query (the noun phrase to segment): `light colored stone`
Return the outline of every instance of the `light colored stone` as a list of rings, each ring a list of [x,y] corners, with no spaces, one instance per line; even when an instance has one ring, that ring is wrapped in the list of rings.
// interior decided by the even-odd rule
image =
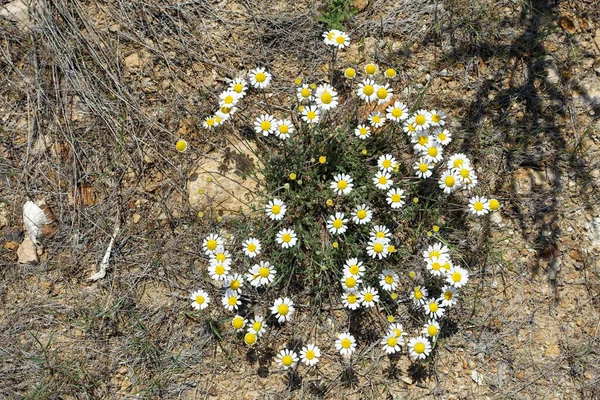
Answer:
[[[5,203],[0,202],[0,229],[1,229],[8,225],[8,220],[9,210],[7,204]]]
[[[557,67],[553,57],[549,55],[544,57],[545,69],[548,83],[553,84],[558,84],[560,81],[560,74]]]
[[[22,264],[33,263],[37,263],[38,259],[36,246],[30,238],[26,235],[23,241],[20,245],[17,251],[18,262]]]
[[[136,52],[134,52],[125,58],[124,61],[127,67],[134,69],[135,69],[139,68],[141,64],[141,60],[139,56]]]
[[[24,31],[28,31],[32,27],[32,23],[30,13],[30,7],[34,6],[38,3],[34,1],[29,2],[22,0],[16,0],[11,2],[0,7],[0,16],[5,18],[16,23],[19,28]]]
[[[37,138],[33,145],[31,152],[34,155],[41,155],[45,153],[50,146],[52,146],[52,139],[50,135],[44,135],[42,134]]]

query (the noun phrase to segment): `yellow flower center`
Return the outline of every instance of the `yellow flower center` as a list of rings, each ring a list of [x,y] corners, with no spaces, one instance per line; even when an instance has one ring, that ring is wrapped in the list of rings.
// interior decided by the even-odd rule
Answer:
[[[424,135],[422,135],[418,137],[418,143],[423,146],[427,145],[429,141],[429,140],[428,136]]]
[[[215,268],[215,274],[221,276],[219,275],[223,275],[225,271],[225,267],[222,265],[217,265]]]
[[[448,301],[452,300],[453,298],[453,292],[451,291],[446,291],[444,294],[444,299]]]
[[[440,252],[436,250],[434,250],[429,253],[430,260],[431,259],[434,257],[440,257]]]
[[[429,156],[434,157],[436,157],[438,154],[438,149],[435,147],[430,147],[429,146],[428,151]]]
[[[368,131],[366,127],[361,127],[363,128],[360,128],[359,132],[361,136],[364,136],[368,134]]]
[[[364,296],[364,300],[367,302],[372,302],[373,300],[373,294],[371,293],[366,293]]]
[[[383,252],[384,248],[383,244],[379,243],[375,243],[373,247],[373,251],[376,253],[380,253]]]
[[[446,186],[449,187],[453,187],[455,183],[455,178],[452,176],[447,176],[444,181]]]
[[[439,123],[441,119],[440,115],[436,114],[433,114],[431,117],[433,122],[435,123]]]
[[[287,233],[282,236],[282,240],[283,242],[288,243],[290,242],[292,238],[290,234]]]
[[[376,115],[372,117],[372,119],[373,123],[377,124],[380,123],[381,119],[380,116]]]
[[[396,72],[395,69],[391,68],[390,68],[385,71],[385,73],[386,77],[390,78],[394,78],[396,76]]]
[[[376,66],[373,64],[367,64],[365,68],[365,72],[370,75],[374,74],[376,71]]]
[[[238,290],[240,286],[240,284],[239,280],[236,279],[231,281],[230,285],[229,285],[232,290]]]
[[[176,144],[176,147],[177,151],[182,152],[186,150],[187,146],[187,142],[184,140],[178,140]]]
[[[325,163],[327,159],[326,156],[320,156],[319,159],[319,163],[323,164]]]
[[[424,163],[421,163],[419,166],[419,168],[420,172],[424,173],[428,171],[429,169],[429,168],[428,164]]]
[[[239,317],[237,317],[232,320],[232,325],[235,329],[239,329],[238,330],[242,328],[244,324],[244,322],[243,318]]]
[[[206,244],[207,249],[212,251],[215,250],[218,245],[217,240],[213,239],[211,239],[207,241],[207,246]]]
[[[379,176],[378,182],[379,180],[379,184],[385,185],[387,182],[387,178],[385,176],[381,176],[380,178]]]
[[[451,266],[449,262],[446,262],[446,263],[442,265],[442,268],[448,271],[449,269],[450,271]]]
[[[254,243],[249,243],[247,247],[247,250],[250,252],[255,252],[255,251],[257,247]]]
[[[349,68],[345,70],[345,76],[349,78],[351,78],[355,77],[356,73],[354,69],[353,68]]]
[[[423,343],[419,342],[414,345],[414,350],[417,354],[421,354],[424,353],[425,349],[425,345]]]
[[[366,218],[367,214],[366,210],[362,209],[358,211],[356,215],[357,215],[358,218],[362,220],[362,219]]]
[[[256,343],[257,338],[256,334],[249,332],[245,334],[244,339],[244,340],[247,345],[252,345]]]
[[[378,98],[384,100],[382,99],[386,99],[388,95],[388,91],[384,88],[383,87],[378,89],[377,94]]]
[[[427,330],[428,334],[431,336],[436,336],[438,332],[438,330],[436,326],[432,325],[430,325]]]
[[[206,120],[206,124],[209,126],[213,126],[215,122],[216,121],[212,118],[210,118]]]
[[[283,316],[285,316],[287,315],[289,311],[289,307],[285,304],[280,304],[277,308],[278,313]]]
[[[454,168],[458,168],[462,167],[463,163],[463,160],[461,159],[455,159],[453,162],[453,164]]]
[[[470,174],[470,173],[469,169],[464,168],[460,170],[460,173],[461,177],[466,178],[468,178]]]
[[[313,360],[315,357],[315,352],[312,350],[307,350],[305,353],[305,358],[308,360]]]
[[[241,93],[243,90],[243,85],[240,83],[236,83],[233,88],[233,90],[237,93]]]
[[[398,118],[402,116],[403,112],[400,108],[394,108],[391,113],[394,118]]]
[[[422,292],[417,290],[417,291],[414,292],[414,295],[415,299],[419,300],[423,298]]]
[[[438,310],[438,306],[437,303],[433,302],[434,303],[430,303],[429,306],[430,311],[435,312],[439,311]]]
[[[259,275],[264,278],[268,277],[270,274],[270,272],[269,268],[265,267],[261,267],[259,270]]]
[[[271,208],[271,213],[275,215],[278,215],[280,213],[281,209],[281,207],[280,206],[275,204]]]
[[[388,248],[388,253],[392,253],[395,252],[395,246],[391,245],[389,245]]]
[[[337,184],[338,189],[345,190],[343,189],[347,188],[348,184],[345,180],[339,180]]]
[[[387,345],[390,347],[395,347],[397,344],[397,338],[395,337],[389,337],[387,340]]]
[[[332,102],[333,98],[331,94],[327,92],[324,92],[321,96],[321,100],[323,104],[329,104]]]
[[[452,279],[453,281],[458,283],[459,282],[462,280],[462,275],[458,272],[454,272],[452,275]]]
[[[335,219],[333,223],[333,227],[337,229],[339,229],[343,227],[343,221],[340,219]]]
[[[253,323],[252,327],[254,331],[259,332],[261,330],[262,326],[262,322],[257,321]]]
[[[282,357],[282,364],[287,367],[291,366],[293,362],[293,360],[292,356],[288,355],[286,355]]]
[[[279,132],[283,134],[284,134],[288,133],[289,129],[290,128],[286,125],[284,124],[279,126]]]
[[[271,128],[271,123],[268,121],[262,121],[260,125],[261,130],[265,131],[269,131]]]
[[[441,267],[441,264],[438,262],[433,262],[431,266],[432,270],[437,271],[439,271]]]
[[[227,104],[232,104],[234,100],[233,96],[229,95],[224,98],[224,103]]]
[[[353,288],[356,284],[356,280],[352,277],[348,277],[345,279],[345,283],[346,287],[351,288]]]
[[[416,128],[414,123],[409,123],[407,127],[410,132],[415,132],[416,130]]]
[[[303,88],[301,91],[301,95],[303,98],[307,98],[309,97],[311,93],[309,88]]]
[[[418,115],[417,115],[415,119],[415,123],[418,125],[424,125],[426,122],[426,117],[424,115],[420,114]]]
[[[376,237],[381,239],[385,238],[385,233],[381,231],[377,231],[375,235]]]
[[[439,141],[443,142],[443,140],[444,142],[447,138],[446,134],[442,133],[439,133],[438,136]]]
[[[196,296],[196,300],[195,298],[196,303],[200,304],[201,306],[205,301],[205,297],[200,295],[201,296]]]
[[[351,340],[347,338],[344,338],[341,342],[341,344],[342,348],[347,349],[351,347]]]
[[[332,40],[335,35],[335,32],[330,32],[327,37],[329,39],[327,40]]]
[[[365,85],[363,88],[363,93],[368,96],[371,96],[374,92],[374,87],[371,85]]]
[[[382,162],[382,166],[387,169],[391,167],[391,160],[387,159],[386,159]]]
[[[499,201],[496,199],[491,199],[489,202],[489,206],[491,210],[497,210],[499,207]]]
[[[237,303],[238,299],[236,297],[232,296],[230,297],[229,297],[227,301],[229,306],[235,306]]]
[[[350,273],[354,275],[358,274],[360,270],[358,265],[352,265],[349,269]]]
[[[482,211],[484,207],[483,206],[482,202],[478,202],[480,201],[476,202],[475,202],[473,206],[476,211]]]
[[[349,294],[347,297],[347,299],[348,303],[353,304],[356,302],[357,298],[355,294]]]
[[[267,78],[266,74],[262,72],[260,72],[255,75],[255,80],[260,83],[264,82]]]
[[[340,36],[337,36],[335,40],[336,40],[337,44],[344,44],[345,40],[345,39],[342,35],[338,35]]]
[[[222,263],[222,262],[226,261],[226,255],[224,253],[220,253],[216,255],[215,259],[220,262]]]
[[[315,119],[317,115],[315,111],[311,111],[307,113],[307,117],[310,121],[311,120]]]
[[[392,202],[396,203],[401,201],[401,196],[398,194],[393,194],[391,198]]]

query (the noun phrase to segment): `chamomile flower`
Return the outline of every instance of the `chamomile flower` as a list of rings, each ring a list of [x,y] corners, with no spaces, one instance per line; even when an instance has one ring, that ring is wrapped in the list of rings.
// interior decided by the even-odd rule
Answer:
[[[245,345],[252,346],[257,343],[257,335],[253,332],[249,331],[245,334],[244,339]]]
[[[380,285],[382,289],[390,292],[395,290],[398,285],[399,280],[399,276],[394,272],[385,268],[379,275]]]
[[[470,213],[477,216],[481,216],[489,213],[489,203],[487,199],[483,196],[473,196],[469,201],[468,209]]]
[[[342,234],[346,232],[348,219],[345,219],[343,213],[338,212],[334,215],[330,216],[327,222],[327,228],[331,234]]]
[[[498,210],[500,206],[500,202],[497,199],[493,198],[489,200],[489,207],[491,211],[496,211]]]
[[[404,190],[396,188],[391,188],[387,193],[387,203],[390,204],[391,208],[394,209],[400,208],[405,204],[404,197]]]
[[[408,110],[406,104],[396,101],[394,103],[386,108],[386,118],[395,122],[400,122],[408,118]]]
[[[409,137],[413,135],[417,130],[416,128],[416,124],[412,121],[412,118],[409,118],[405,120],[403,124],[403,130]]]
[[[440,301],[442,305],[446,307],[450,307],[456,304],[458,300],[458,289],[451,285],[446,285],[442,287],[442,293],[438,301]]]
[[[354,68],[346,68],[344,72],[344,76],[348,79],[354,79],[356,75],[356,72]]]
[[[204,128],[209,129],[213,128],[217,125],[214,116],[209,116],[204,119],[203,124]]]
[[[411,138],[411,142],[413,145],[415,152],[418,153],[426,152],[429,146],[433,145],[434,141],[430,135],[428,131],[419,131],[412,134]]]
[[[295,309],[293,305],[293,301],[290,298],[286,297],[284,298],[279,298],[275,300],[274,305],[270,309],[273,315],[275,315],[279,323],[284,323],[282,322],[290,321]]]
[[[239,315],[235,315],[231,322],[231,323],[233,327],[236,331],[240,331],[243,330],[246,325],[248,321],[241,316]]]
[[[443,156],[443,148],[438,144],[432,141],[426,148],[422,153],[423,158],[427,161],[431,163],[436,163],[442,160]]]
[[[310,124],[316,124],[320,121],[320,117],[318,108],[315,106],[306,106],[302,111],[302,119],[306,122]]]
[[[427,249],[423,251],[423,257],[425,261],[433,260],[435,257],[439,258],[444,257],[449,259],[450,258],[449,254],[449,250],[447,246],[439,242],[429,245]]]
[[[304,346],[300,352],[300,358],[303,363],[310,367],[316,365],[319,361],[321,354],[319,347],[314,344],[308,344]]]
[[[231,262],[231,254],[221,246],[219,246],[215,251],[214,253],[209,254],[209,257],[211,264],[214,263],[222,264],[228,266],[230,266]]]
[[[378,189],[385,190],[389,189],[393,184],[393,180],[391,179],[391,175],[387,172],[382,171],[378,171],[373,179],[373,182]]]
[[[268,203],[265,208],[266,213],[268,217],[272,220],[281,220],[286,212],[287,208],[283,201],[279,199],[275,198]]]
[[[380,112],[376,111],[375,111],[373,112],[372,112],[368,119],[370,123],[373,128],[378,128],[384,125],[385,121],[386,121],[385,116],[383,116]]]
[[[241,293],[241,289],[244,285],[244,281],[243,276],[237,273],[233,273],[233,274],[227,276],[225,280],[223,282],[223,287],[224,289],[228,289]]]
[[[332,45],[332,46],[336,45],[336,40],[337,36],[341,33],[341,31],[334,29],[329,31],[324,32],[322,36],[323,36],[325,44],[328,45]]]
[[[218,247],[222,247],[224,244],[223,238],[221,237],[217,234],[210,234],[204,239],[203,244],[203,249],[205,253],[205,254],[209,255],[213,253],[217,250]]]
[[[222,107],[215,113],[215,117],[219,117],[223,121],[230,119],[233,114],[237,111],[237,107]]]
[[[257,68],[250,71],[248,77],[252,86],[256,88],[263,89],[269,86],[272,76],[272,75],[263,68]]]
[[[445,121],[446,117],[445,113],[441,111],[434,110],[430,112],[431,124],[431,125],[436,126],[441,126],[445,125]]]
[[[389,68],[385,70],[384,74],[386,78],[391,79],[395,78],[397,75],[397,74],[396,70],[392,68]]]
[[[466,178],[461,178],[461,188],[463,188],[467,190],[472,190],[478,183],[478,179],[477,177],[473,172],[470,177]]]
[[[459,177],[462,183],[468,182],[472,182],[474,180],[472,179],[477,179],[476,175],[471,165],[467,164],[463,164],[463,165],[457,168],[452,169],[453,174],[454,174]]]
[[[337,36],[335,38],[335,46],[340,49],[344,49],[344,48],[349,46],[350,44],[350,39],[349,35],[344,32],[339,32]]]
[[[347,333],[340,333],[337,337],[335,344],[336,349],[339,351],[342,356],[350,356],[355,352],[356,348],[356,341],[354,337],[350,333],[346,332]]]
[[[294,230],[290,229],[283,229],[278,232],[278,233],[276,237],[276,241],[285,249],[286,248],[290,248],[295,246],[297,242],[297,236]]]
[[[389,86],[390,85],[386,83],[383,85],[377,85],[376,89],[376,93],[379,106],[381,104],[388,103],[391,99],[393,94],[393,89]]]
[[[321,110],[326,111],[330,110],[334,108],[338,105],[338,94],[332,86],[328,84],[323,84],[318,86],[315,93],[316,103],[320,108]]]
[[[343,271],[343,275],[346,276],[362,277],[365,272],[365,268],[363,265],[363,263],[356,258],[353,258],[346,260],[345,265]]]
[[[215,260],[211,262],[208,271],[209,275],[213,280],[217,281],[221,281],[226,279],[228,272],[229,274],[230,267],[228,264],[224,264]]]
[[[367,246],[367,252],[370,257],[380,259],[388,257],[389,248],[388,250],[388,241],[384,239],[374,239],[376,240],[371,239]]]
[[[258,337],[262,336],[266,329],[266,323],[264,322],[264,318],[261,316],[255,316],[250,322],[248,325],[248,332],[250,332],[254,333]]]
[[[264,136],[267,136],[275,131],[276,125],[276,120],[272,115],[264,114],[258,117],[257,117],[254,123],[254,128],[255,132]]]
[[[386,353],[387,354],[393,354],[401,351],[400,345],[400,341],[398,339],[395,335],[395,334],[388,332],[384,338],[382,339],[381,344],[383,345],[383,349]]]
[[[418,306],[420,305],[424,305],[426,301],[428,293],[427,289],[425,287],[417,286],[415,286],[410,296],[414,304]]]
[[[443,189],[443,193],[450,194],[458,190],[461,186],[460,178],[453,174],[452,171],[446,170],[442,175],[438,182],[440,189]]]
[[[358,299],[357,291],[345,291],[342,295],[342,304],[347,308],[351,310],[355,310],[359,308],[360,308],[360,303]]]
[[[265,286],[269,284],[274,280],[276,273],[276,269],[267,261],[260,261],[259,263],[252,266],[249,270],[247,274],[247,278],[250,284],[255,287]]]
[[[405,340],[402,338],[408,334],[405,332],[401,323],[391,323],[389,326],[388,333],[392,334],[399,340],[399,344],[403,344]]]
[[[446,262],[446,258],[443,254],[442,256],[438,257],[435,256],[431,258],[426,260],[427,262],[427,268],[431,275],[436,276],[440,276],[445,275],[445,271],[443,267]]]
[[[431,116],[429,112],[423,109],[419,109],[413,116],[410,120],[411,122],[415,124],[415,128],[417,131],[426,130],[428,129],[431,124]]]
[[[367,286],[360,291],[358,295],[358,300],[362,306],[369,308],[375,306],[375,303],[379,302],[379,298],[378,291],[374,288],[370,286]]]
[[[219,106],[222,107],[233,108],[237,103],[240,97],[239,94],[233,91],[229,90],[222,92],[219,96]]]
[[[423,328],[421,333],[427,337],[431,337],[434,338],[439,335],[440,331],[440,324],[434,319],[430,319],[423,327]]]
[[[395,158],[390,154],[385,154],[383,155],[382,155],[378,158],[377,163],[378,168],[382,171],[389,172],[391,173],[394,169],[397,164],[397,162]]]
[[[409,354],[413,359],[425,359],[430,353],[432,349],[431,345],[428,339],[424,337],[420,336],[419,337],[413,338],[408,342],[408,346]]]
[[[255,238],[250,238],[243,242],[243,250],[246,255],[250,258],[253,258],[260,254],[262,246],[259,240]]]
[[[452,136],[450,132],[446,129],[438,128],[434,133],[434,139],[440,144],[444,146],[448,145],[452,140]]]
[[[284,349],[279,352],[276,358],[278,364],[284,368],[284,371],[295,367],[299,360],[297,353],[293,351],[288,349]]]
[[[361,139],[365,139],[371,136],[370,135],[371,130],[369,126],[363,124],[359,124],[361,125],[358,125],[354,132],[356,136],[360,138]]]
[[[471,165],[470,161],[467,156],[461,153],[458,153],[453,155],[448,159],[447,164],[449,169],[458,169],[464,166],[468,167]]]
[[[190,297],[193,301],[191,304],[192,307],[197,310],[203,310],[208,307],[208,305],[210,302],[210,298],[207,292],[201,289],[191,293]]]
[[[375,82],[370,79],[366,79],[359,83],[356,93],[358,97],[366,102],[371,102],[377,100],[376,86]]]
[[[225,293],[222,299],[222,303],[225,308],[230,311],[232,311],[237,310],[239,305],[241,305],[240,295],[238,292],[231,290],[228,289]]]
[[[344,290],[349,292],[357,290],[362,282],[361,276],[357,275],[346,275],[342,277],[341,282],[342,286]]]
[[[303,84],[302,86],[297,89],[297,93],[296,93],[298,101],[301,102],[307,102],[311,101],[313,96],[312,94],[312,90],[308,84]]]
[[[246,93],[247,87],[247,81],[243,78],[239,77],[234,79],[230,82],[228,89],[233,92],[234,92],[239,96],[238,100],[244,97]]]
[[[448,272],[446,280],[449,284],[455,286],[453,287],[459,288],[465,285],[468,281],[469,275],[468,271],[462,268],[457,266],[453,266]]]
[[[424,305],[423,305],[425,312],[430,318],[434,318],[435,319],[440,318],[444,315],[445,311],[445,308],[439,303],[437,299],[431,299],[427,301],[426,301]]]
[[[349,193],[353,188],[353,179],[349,175],[345,174],[339,174],[334,177],[333,183],[331,181],[330,187],[336,194],[341,195],[345,195]]]
[[[430,177],[433,173],[432,171],[433,167],[425,158],[421,157],[413,166],[413,170],[414,169],[416,174],[418,178],[426,179]]]
[[[274,131],[276,136],[280,139],[284,140],[290,138],[291,136],[294,132],[294,127],[291,121],[286,119],[282,120],[279,120],[275,122]]]
[[[370,63],[366,65],[365,66],[365,73],[372,76],[376,74],[378,70],[378,68],[376,64]]]
[[[379,239],[385,241],[386,243],[390,241],[391,236],[390,231],[386,226],[382,225],[376,225],[371,229],[370,234],[370,240],[375,240]]]
[[[373,214],[372,210],[365,204],[363,204],[358,206],[353,210],[352,215],[352,221],[356,224],[361,225],[369,223],[371,221]]]

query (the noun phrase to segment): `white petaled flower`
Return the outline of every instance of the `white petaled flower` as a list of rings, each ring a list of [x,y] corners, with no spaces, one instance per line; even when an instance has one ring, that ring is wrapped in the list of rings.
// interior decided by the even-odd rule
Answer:
[[[367,251],[368,255],[374,258],[382,259],[387,257],[389,253],[388,247],[389,241],[385,239],[374,239],[376,240],[371,239],[367,246]]]
[[[191,293],[190,297],[193,301],[191,304],[192,307],[197,310],[203,310],[208,307],[208,305],[210,302],[210,298],[207,292],[201,289]]]
[[[335,38],[335,46],[340,49],[342,49],[349,46],[350,44],[350,39],[349,35],[344,32],[339,32]]]
[[[356,275],[346,275],[342,277],[341,282],[342,286],[344,290],[349,292],[357,290],[362,282],[362,280],[360,276]]]
[[[425,287],[417,286],[416,286],[411,293],[411,300],[412,298],[414,304],[418,306],[423,305],[424,305],[427,300],[428,291]]]
[[[275,300],[274,305],[270,309],[273,315],[275,315],[279,323],[284,323],[282,322],[290,321],[295,309],[293,305],[293,301],[290,298],[286,297],[284,298],[279,298]]]
[[[241,288],[243,287],[244,283],[244,279],[242,275],[237,273],[233,273],[233,274],[227,276],[225,280],[223,282],[223,287],[224,289],[228,289],[241,293]]]
[[[290,248],[295,246],[297,242],[297,236],[294,230],[290,229],[283,229],[278,232],[278,233],[276,237],[276,241],[285,249],[286,248]]]
[[[265,208],[266,213],[269,218],[273,220],[281,220],[285,214],[287,209],[286,206],[282,200],[275,198],[268,203]]]
[[[449,271],[453,268],[453,264],[451,260],[450,259],[446,257],[446,261],[445,262],[442,266],[442,271],[444,275],[447,275]]]
[[[386,243],[389,242],[390,238],[391,238],[390,231],[386,226],[382,225],[376,225],[371,229],[370,234],[370,240],[375,240],[380,239],[386,242]]]
[[[255,132],[264,136],[267,136],[275,131],[276,124],[276,120],[272,115],[264,114],[258,117],[257,117],[254,123],[254,128]]]
[[[345,263],[343,275],[346,276],[362,277],[366,270],[362,262],[355,258],[350,258]]]
[[[275,135],[280,139],[285,140],[291,137],[291,136],[294,132],[294,127],[291,121],[286,119],[282,120],[280,120],[276,121],[274,129]]]
[[[342,333],[338,334],[335,344],[336,349],[339,351],[342,356],[350,356],[355,352],[356,348],[356,341],[354,337],[350,333],[346,332],[347,333]]]
[[[356,93],[359,98],[367,102],[371,102],[377,100],[376,86],[375,82],[370,79],[366,79],[359,83]]]
[[[457,153],[449,157],[448,162],[447,160],[447,165],[449,169],[458,169],[464,166],[468,168],[471,164],[471,163],[467,156],[461,153]]]
[[[418,177],[424,179],[428,178],[433,174],[432,169],[433,167],[424,158],[420,158],[413,166],[413,170],[414,169],[417,176]]]
[[[403,130],[407,135],[408,137],[412,137],[416,131],[416,125],[413,121],[412,123],[412,118],[407,118],[403,123]]]
[[[377,161],[377,165],[380,170],[383,171],[391,173],[397,165],[397,162],[395,158],[390,154],[384,154],[379,157]]]
[[[427,268],[430,273],[434,276],[440,276],[445,275],[445,270],[443,267],[447,260],[445,255],[443,255],[439,257],[433,257],[426,260],[427,262]]]
[[[461,185],[460,178],[453,174],[452,171],[446,170],[442,175],[438,182],[440,189],[443,189],[443,193],[450,194],[460,189]]]
[[[419,109],[413,116],[413,117],[409,120],[415,124],[415,129],[418,131],[423,130],[427,130],[431,124],[431,117],[430,113],[426,110],[422,109]]]
[[[231,254],[221,246],[219,246],[214,253],[209,254],[209,258],[211,263],[219,263],[228,266],[230,266],[231,262]]]
[[[253,258],[260,254],[262,246],[259,240],[255,238],[248,238],[243,244],[243,250],[246,255],[250,258]]]
[[[310,124],[315,124],[319,122],[320,121],[320,117],[319,110],[316,106],[306,106],[302,111],[302,119],[306,122]]]
[[[408,342],[408,346],[409,354],[413,359],[425,359],[430,353],[432,349],[429,341],[426,337],[418,336],[420,337],[413,338]]]
[[[300,353],[300,357],[302,362],[308,366],[313,366],[317,364],[321,355],[320,349],[314,344],[306,344],[302,349]]]
[[[452,140],[452,136],[450,132],[446,129],[438,128],[434,133],[434,137],[436,141],[440,144],[444,146],[448,145]]]
[[[334,215],[330,216],[327,222],[327,228],[331,234],[342,234],[346,232],[348,219],[345,219],[343,213],[338,212]]]
[[[210,234],[204,239],[203,244],[203,249],[205,252],[205,254],[209,255],[213,253],[217,250],[218,246],[219,247],[225,246],[224,245],[223,237],[222,239],[218,234]]]
[[[391,120],[397,122],[405,121],[408,117],[408,109],[405,104],[398,101],[395,101],[394,103],[386,108],[386,113],[387,111],[386,117]]]
[[[436,318],[441,318],[444,314],[445,313],[445,309],[440,303],[439,304],[437,299],[429,299],[423,306],[426,314],[431,318],[438,319]]]
[[[323,36],[325,44],[328,45],[335,46],[336,44],[336,40],[337,36],[341,33],[341,31],[335,29],[328,31],[324,32],[322,36]]]
[[[456,304],[458,300],[458,292],[457,288],[451,285],[446,285],[442,287],[442,293],[439,299],[440,300],[442,305],[446,307],[450,307]]]
[[[368,119],[370,123],[373,128],[378,128],[383,126],[386,120],[384,116],[380,113],[380,112],[376,111],[371,113]]]
[[[244,78],[240,77],[236,78],[234,78],[230,83],[228,89],[231,91],[236,92],[239,97],[239,99],[243,98],[246,94],[247,86],[247,82]]]
[[[382,339],[381,344],[383,345],[383,349],[386,353],[387,354],[394,354],[401,351],[400,344],[400,340],[396,337],[394,333],[388,332],[384,338]]]
[[[367,286],[360,291],[358,295],[358,299],[362,306],[369,308],[375,306],[375,303],[379,302],[379,298],[378,291],[374,288],[370,286]]]
[[[216,122],[214,114],[213,116],[210,116],[206,117],[202,123],[204,127],[205,128],[209,129],[213,128],[218,125]]]
[[[285,349],[279,352],[276,359],[279,365],[281,366],[286,370],[290,369],[295,367],[299,360],[297,353],[291,350]]]
[[[371,221],[373,214],[372,210],[365,204],[357,206],[353,211],[352,215],[352,221],[356,224],[360,225],[369,223]]]
[[[229,90],[222,92],[219,96],[219,107],[222,107],[233,108],[237,103],[240,98],[239,94],[233,91]]]
[[[256,88],[263,89],[269,86],[272,76],[272,75],[263,68],[257,68],[250,71],[248,77],[252,86]]]
[[[399,340],[399,344],[403,344],[404,342],[404,338],[402,338],[408,334],[405,332],[401,323],[391,323],[389,326],[388,333],[392,333]]]
[[[434,110],[430,112],[430,115],[431,125],[436,126],[441,126],[445,125],[445,121],[446,117],[445,113],[441,111]]]
[[[462,178],[461,181],[462,188],[466,189],[467,190],[472,190],[478,183],[478,179],[476,175],[472,174],[473,175],[468,178]]]
[[[379,104],[383,104],[388,102],[391,100],[393,93],[393,89],[389,86],[390,85],[386,83],[383,85],[377,85],[376,88],[376,92],[378,103]]]
[[[261,261],[257,264],[253,265],[250,269],[247,274],[247,278],[250,284],[255,287],[265,286],[269,284],[274,280],[276,272],[275,268],[267,261]]]
[[[332,86],[328,84],[322,84],[317,87],[315,94],[316,103],[322,111],[327,111],[334,108],[338,105],[338,94]]]
[[[452,168],[453,173],[460,179],[463,184],[468,185],[472,185],[473,181],[477,181],[477,177],[471,165],[467,164],[464,164],[458,168]]]
[[[355,310],[359,308],[360,308],[360,303],[358,299],[357,292],[355,291],[345,291],[342,295],[342,304],[347,308],[351,310]]]
[[[490,210],[489,205],[489,201],[483,196],[474,196],[469,200],[469,204],[468,208],[470,213],[477,216],[481,216],[487,214]]]
[[[373,182],[378,189],[385,190],[389,189],[393,184],[393,180],[391,179],[391,175],[387,172],[382,171],[378,171],[373,179]]]
[[[420,153],[427,152],[428,148],[434,143],[434,141],[427,131],[419,131],[411,135],[411,143],[413,143],[413,147],[416,153]]]
[[[436,163],[442,160],[443,156],[443,148],[438,144],[433,141],[431,142],[422,153],[423,158],[431,163]]]
[[[380,282],[380,286],[385,290],[390,292],[395,290],[398,285],[399,279],[398,274],[388,269],[384,269],[379,275]]]
[[[422,332],[423,335],[434,338],[439,335],[440,331],[440,326],[438,322],[434,319],[430,319],[424,326]]]
[[[233,114],[237,111],[237,107],[222,107],[215,113],[215,117],[216,115],[224,121],[230,119]]]
[[[361,125],[358,125],[354,132],[356,136],[360,138],[361,139],[365,139],[369,137],[370,137],[370,133],[371,131],[369,126],[363,124],[359,124]]]
[[[258,337],[262,336],[265,331],[266,325],[262,316],[255,316],[255,318],[251,320],[249,324],[248,325],[248,332],[254,333]]]
[[[220,281],[225,280],[230,270],[230,265],[221,263],[215,260],[210,263],[208,270],[209,275],[212,279],[216,281]]]
[[[400,208],[405,204],[404,199],[404,190],[396,188],[394,189],[390,189],[387,193],[387,201],[389,205],[390,203],[391,208],[395,209]]]
[[[453,266],[448,273],[446,280],[449,284],[455,286],[453,287],[459,288],[465,285],[468,281],[469,275],[468,271],[462,268],[457,266]]]
[[[297,98],[299,102],[307,102],[311,101],[313,97],[312,94],[312,90],[308,84],[304,84],[298,88],[296,94],[297,94]]]
[[[353,188],[353,179],[349,175],[345,174],[339,174],[334,177],[333,183],[331,181],[330,187],[336,194],[341,195],[345,195],[349,193]]]
[[[239,305],[241,305],[240,295],[238,292],[231,290],[228,289],[225,293],[222,299],[222,303],[225,308],[230,311],[232,311],[237,310]]]
[[[427,249],[423,251],[423,257],[426,261],[431,260],[435,257],[443,257],[450,258],[449,251],[447,246],[439,242],[429,245]]]

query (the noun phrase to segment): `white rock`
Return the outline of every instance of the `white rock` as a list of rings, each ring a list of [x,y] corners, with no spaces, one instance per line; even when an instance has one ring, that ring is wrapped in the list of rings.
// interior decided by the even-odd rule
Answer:
[[[37,263],[38,259],[37,254],[37,250],[36,246],[29,236],[25,236],[24,241],[18,246],[17,252],[18,262],[22,264]]]

